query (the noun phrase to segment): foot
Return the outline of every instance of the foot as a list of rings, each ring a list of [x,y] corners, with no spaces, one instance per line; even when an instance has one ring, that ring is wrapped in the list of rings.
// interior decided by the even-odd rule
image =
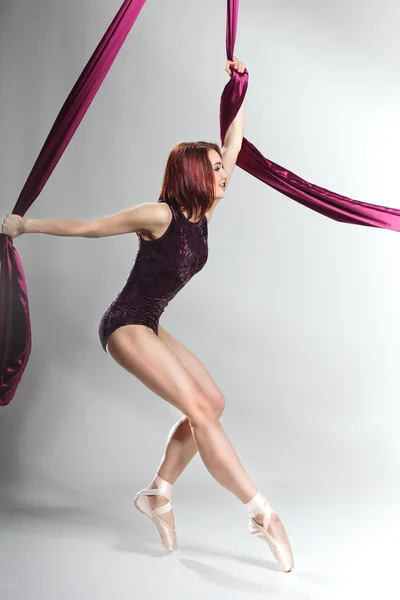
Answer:
[[[168,501],[168,497],[157,495],[152,496],[148,496],[149,503],[152,509],[165,505]],[[175,527],[173,512],[172,510],[168,511],[168,512],[160,514],[159,518],[164,521],[173,528]],[[157,485],[153,481],[153,483],[147,487],[151,489],[157,488]]]
[[[165,549],[172,552],[177,548],[176,534],[172,514],[171,502],[172,486],[170,483],[164,480],[157,475],[148,487],[137,492],[134,499],[134,504],[137,509],[151,519],[158,531]]]
[[[289,541],[282,523],[278,515],[273,510],[271,506],[266,515],[260,513],[255,516],[250,518],[249,527],[250,533],[267,542],[274,557],[284,572],[289,572],[293,569],[294,563],[293,555]],[[265,517],[265,526],[264,524]]]
[[[287,543],[288,541],[287,535],[282,523],[277,513],[272,511],[269,523],[267,528],[267,532],[279,543]],[[259,525],[263,526],[264,514],[260,512],[255,518],[255,519]]]

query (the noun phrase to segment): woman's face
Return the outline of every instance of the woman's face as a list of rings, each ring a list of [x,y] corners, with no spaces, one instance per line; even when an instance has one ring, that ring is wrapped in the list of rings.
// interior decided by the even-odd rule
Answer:
[[[214,174],[214,181],[215,185],[214,192],[215,198],[218,199],[223,198],[225,190],[224,185],[227,179],[227,175],[223,168],[222,160],[219,154],[213,148],[208,151],[209,158],[211,162]]]

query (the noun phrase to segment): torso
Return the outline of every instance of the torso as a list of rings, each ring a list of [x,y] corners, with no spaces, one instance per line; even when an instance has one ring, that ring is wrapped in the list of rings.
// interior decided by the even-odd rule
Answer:
[[[208,219],[206,214],[198,222],[189,220],[182,210],[164,202],[159,203],[166,205],[161,209],[170,215],[169,222],[157,231],[152,231],[150,235],[137,232],[139,246],[136,259],[124,287],[107,309],[102,318],[99,329],[101,343],[105,351],[108,337],[118,328],[130,324],[146,325],[158,335],[158,322],[162,313],[170,301],[207,262],[208,254]]]

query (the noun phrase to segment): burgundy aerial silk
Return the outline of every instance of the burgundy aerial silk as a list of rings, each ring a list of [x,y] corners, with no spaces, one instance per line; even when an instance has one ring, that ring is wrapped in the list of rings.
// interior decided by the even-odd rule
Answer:
[[[342,222],[400,231],[400,210],[353,200],[308,182],[281,166],[264,157],[245,137],[236,164],[244,170],[280,192],[309,208],[330,218]],[[222,94],[220,109],[220,127],[222,144],[230,124],[235,117],[244,99],[247,90],[248,80],[248,75],[247,71],[241,74],[234,70],[232,75]],[[227,59],[231,60],[233,56],[237,28],[239,0],[228,0],[226,44]]]
[[[12,213],[24,216],[43,188],[64,152],[108,72],[146,0],[125,0],[113,21],[103,37],[62,107],[26,182]],[[31,327],[25,275],[19,255],[13,244],[13,239],[0,233],[0,405],[7,405],[13,399],[29,358],[31,350]]]
[[[52,173],[98,90],[142,8],[146,0],[125,0],[117,14],[79,78],[63,106],[36,161],[14,208],[12,213],[23,216],[38,196]],[[11,238],[0,233],[0,405],[7,405],[13,399],[29,358],[31,349],[31,331],[26,282],[21,260]],[[330,218],[343,222],[400,231],[400,210],[366,203],[350,199],[308,182],[264,157],[245,137],[237,161],[237,165],[270,186],[300,203]],[[233,69],[232,76],[223,91],[220,106],[220,126],[221,144],[244,99],[248,84],[248,72],[239,73]],[[237,29],[239,0],[227,0],[226,47],[227,58],[232,61]]]

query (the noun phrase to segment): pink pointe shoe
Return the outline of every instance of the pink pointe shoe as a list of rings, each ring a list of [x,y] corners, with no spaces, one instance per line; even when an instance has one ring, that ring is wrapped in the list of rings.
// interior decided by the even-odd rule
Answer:
[[[135,507],[142,513],[148,516],[154,523],[160,535],[163,544],[166,549],[171,552],[175,550],[177,546],[175,529],[158,516],[173,509],[170,503],[172,491],[172,485],[156,475],[155,482],[158,487],[156,488],[146,488],[138,492],[135,497],[134,502]],[[166,497],[168,501],[165,505],[158,507],[152,508],[148,499],[147,496],[153,496],[158,495]]]
[[[283,526],[277,514],[266,501],[260,504],[260,499],[265,500],[258,491],[256,497],[252,500],[253,504],[249,508],[250,517],[249,526],[249,530],[251,534],[267,542],[269,546],[273,556],[284,572],[289,572],[293,569],[294,561],[290,544]],[[264,513],[263,526],[256,521],[255,516]],[[284,541],[278,541],[273,534],[274,530],[277,535]]]

